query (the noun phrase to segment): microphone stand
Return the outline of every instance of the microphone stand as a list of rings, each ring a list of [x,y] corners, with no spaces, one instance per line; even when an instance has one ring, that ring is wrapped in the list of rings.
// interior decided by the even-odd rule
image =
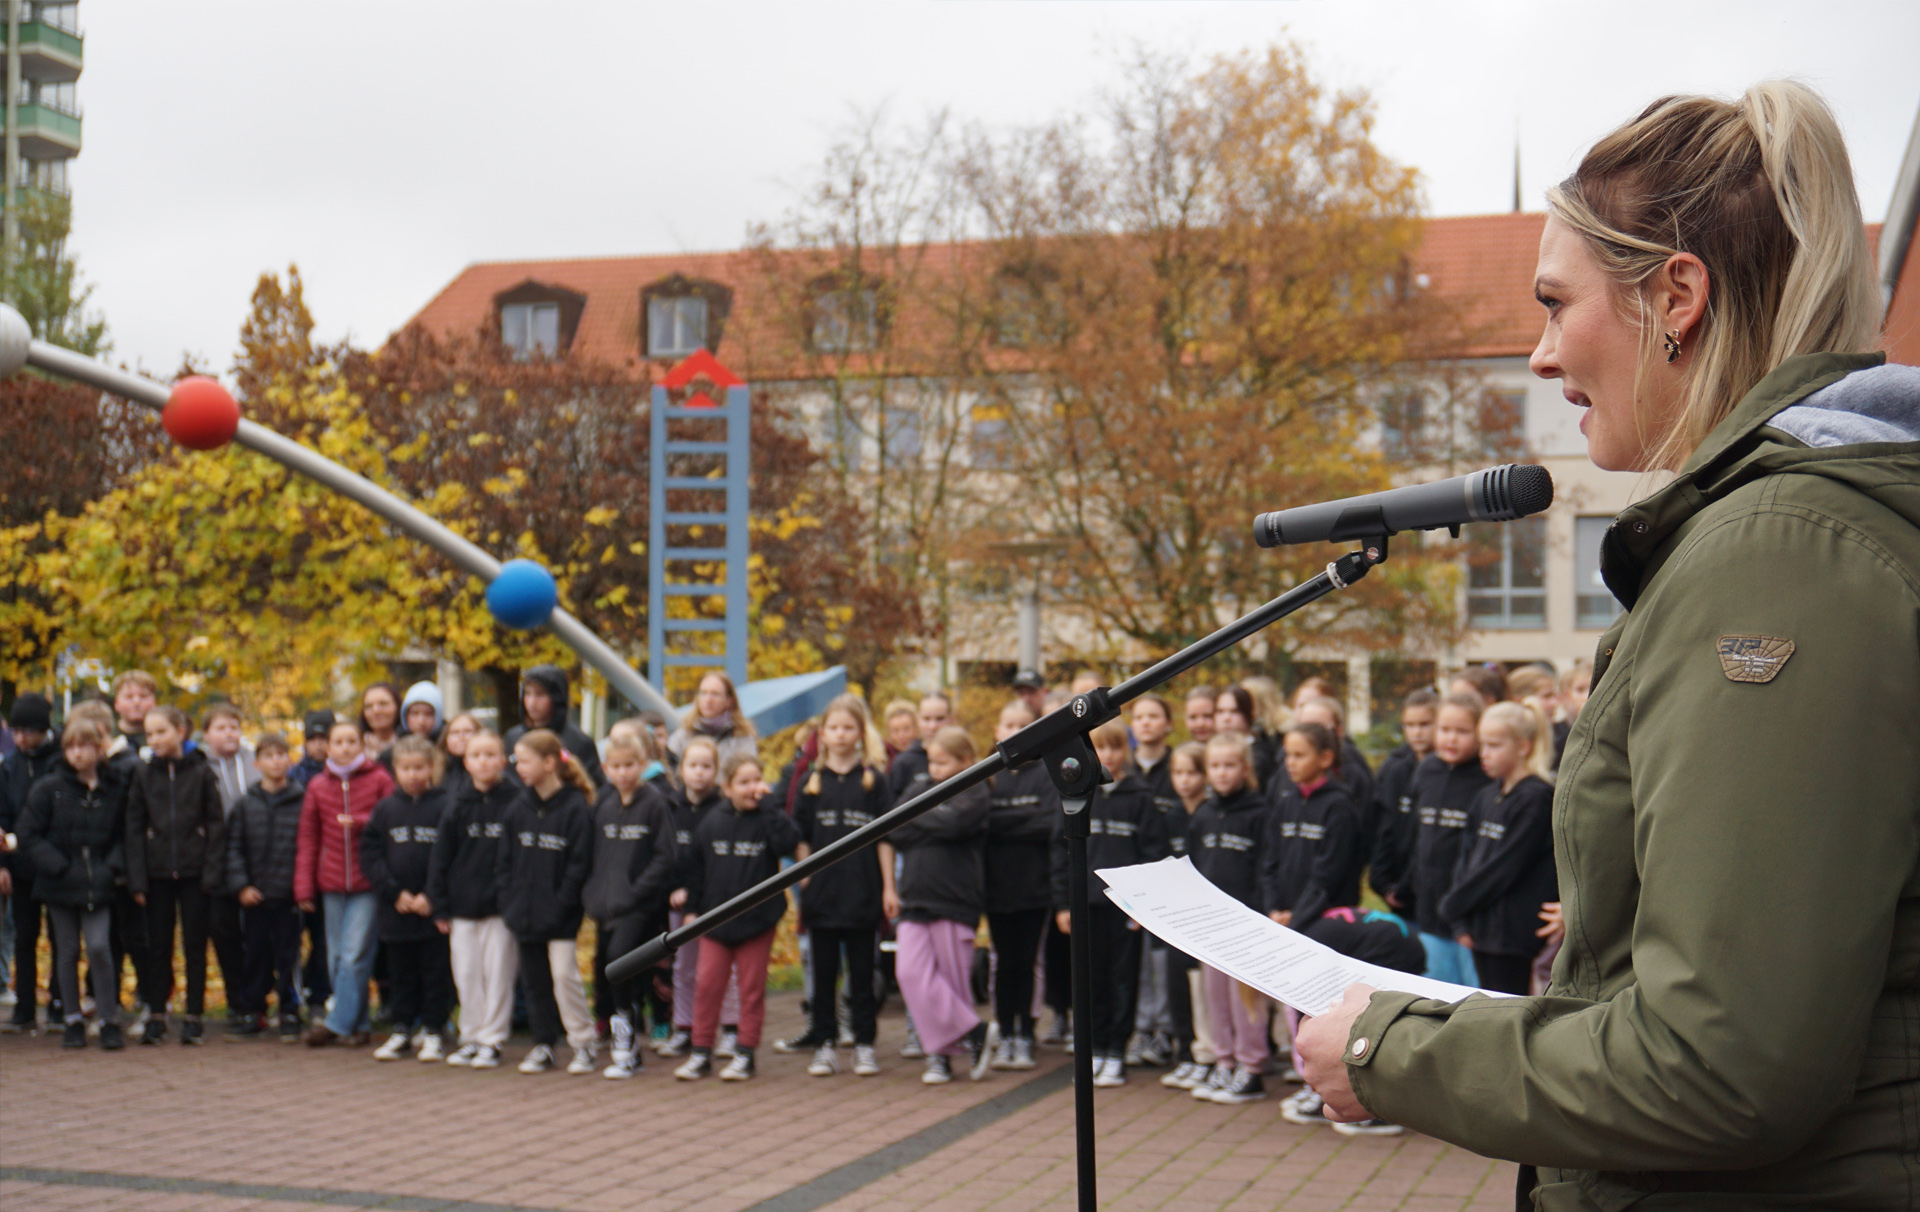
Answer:
[[[1100,687],[1081,695],[998,744],[991,755],[677,929],[661,935],[607,964],[607,978],[614,985],[631,981],[668,958],[673,952],[832,864],[870,846],[898,827],[1000,772],[1042,760],[1062,798],[1064,836],[1068,845],[1078,1207],[1081,1212],[1097,1212],[1091,1041],[1091,950],[1088,932],[1089,881],[1087,850],[1091,824],[1086,809],[1094,790],[1109,779],[1087,739],[1093,728],[1118,716],[1123,705],[1332,592],[1349,587],[1388,557],[1388,532],[1382,524],[1379,533],[1365,539],[1363,548],[1338,557],[1320,574],[1112,688]]]

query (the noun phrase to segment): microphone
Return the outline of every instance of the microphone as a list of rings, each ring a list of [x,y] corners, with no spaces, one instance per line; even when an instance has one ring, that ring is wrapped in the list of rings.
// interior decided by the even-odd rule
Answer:
[[[1553,500],[1552,476],[1543,466],[1511,464],[1431,483],[1417,484],[1361,496],[1260,514],[1253,525],[1256,542],[1262,547],[1311,542],[1356,540],[1407,530],[1449,529],[1457,534],[1458,526],[1471,522],[1511,520],[1545,510]]]

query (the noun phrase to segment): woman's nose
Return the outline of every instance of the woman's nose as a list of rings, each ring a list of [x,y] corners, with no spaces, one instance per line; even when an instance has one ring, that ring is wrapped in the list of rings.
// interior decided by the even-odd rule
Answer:
[[[1543,326],[1541,337],[1529,358],[1529,368],[1536,376],[1548,379],[1553,379],[1563,377],[1557,362],[1557,344],[1554,339],[1553,328],[1550,322]]]

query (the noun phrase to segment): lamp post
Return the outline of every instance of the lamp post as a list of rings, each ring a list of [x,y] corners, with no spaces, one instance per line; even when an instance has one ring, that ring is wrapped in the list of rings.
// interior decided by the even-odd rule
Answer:
[[[987,550],[997,559],[1008,562],[1032,563],[1028,565],[1030,576],[1017,597],[1017,670],[1043,673],[1040,636],[1040,560],[1063,552],[1069,546],[1065,540],[1037,538],[997,541],[987,544]]]

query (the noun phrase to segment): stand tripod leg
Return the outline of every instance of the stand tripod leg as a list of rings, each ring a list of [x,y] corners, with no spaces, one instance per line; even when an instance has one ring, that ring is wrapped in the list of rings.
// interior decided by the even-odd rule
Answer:
[[[1078,1206],[1081,1212],[1096,1212],[1096,1158],[1094,1132],[1093,1061],[1091,1038],[1091,950],[1086,812],[1083,806],[1078,812],[1069,811],[1067,835],[1069,863],[1070,964],[1071,987]]]

